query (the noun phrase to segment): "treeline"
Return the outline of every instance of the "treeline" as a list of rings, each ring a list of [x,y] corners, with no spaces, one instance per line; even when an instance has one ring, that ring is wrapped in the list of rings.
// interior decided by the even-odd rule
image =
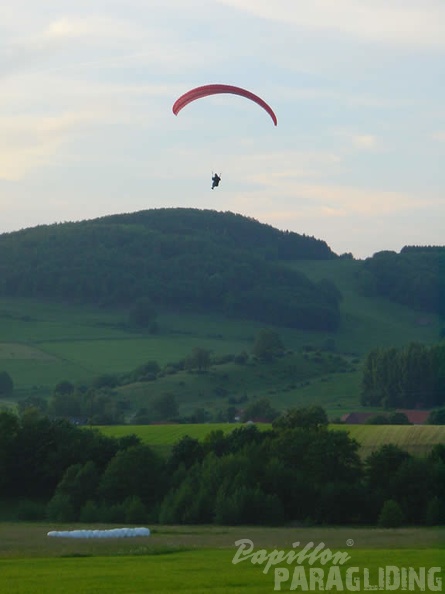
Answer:
[[[341,296],[333,283],[325,280],[315,284],[302,273],[290,269],[280,262],[290,258],[312,258],[327,259],[337,257],[324,242],[292,233],[282,232],[239,215],[186,209],[161,209],[82,222],[42,226],[0,236],[0,295],[29,297],[108,306],[129,306],[142,297],[150,299],[156,307],[205,312],[216,312],[278,325],[305,329],[336,330],[340,320],[339,303]]]
[[[271,226],[260,222],[253,218],[230,212],[221,212],[205,209],[175,208],[161,208],[132,213],[106,216],[95,220],[97,224],[106,224],[143,225],[145,229],[160,232],[164,234],[173,234],[183,236],[194,236],[198,235],[210,242],[216,242],[232,249],[253,251],[269,260],[288,260],[305,259],[323,260],[337,258],[336,254],[330,249],[326,242],[307,235],[286,231],[281,231]]]
[[[418,309],[439,314],[445,314],[445,247],[424,247],[408,246],[403,248],[399,254],[392,251],[384,251],[376,253],[373,257],[365,260],[362,270],[359,275],[360,285],[363,292],[369,296],[378,295],[399,303]]]
[[[428,346],[416,343],[412,343],[401,349],[392,348],[382,349],[375,349],[369,352],[365,360],[363,368],[361,401],[364,406],[382,406],[386,408],[430,408],[445,405],[445,343]]]
[[[186,436],[174,445],[168,457],[164,458],[132,436],[119,440],[107,438],[92,430],[76,428],[64,421],[54,421],[29,412],[20,418],[8,412],[0,412],[0,475],[2,500],[21,501],[15,512],[22,519],[46,519],[63,522],[107,522],[185,524],[252,524],[267,525],[292,523],[311,524],[378,524],[385,526],[429,524],[445,524],[445,445],[436,446],[427,458],[415,458],[395,446],[384,446],[363,461],[358,456],[359,444],[345,432],[328,430],[325,412],[317,407],[308,409],[293,410],[278,418],[270,431],[260,431],[254,426],[241,426],[226,436],[220,431],[211,432],[202,442]]]

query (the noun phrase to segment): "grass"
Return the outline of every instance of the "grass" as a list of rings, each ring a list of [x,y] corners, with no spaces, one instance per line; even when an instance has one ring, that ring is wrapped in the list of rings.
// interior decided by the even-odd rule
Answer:
[[[226,324],[225,337],[220,334],[223,322],[210,316],[185,316],[186,324],[176,315],[160,317],[161,334],[154,335],[135,332],[125,326],[126,312],[122,310],[107,310],[22,299],[12,300],[0,299],[0,370],[6,370],[12,376],[18,394],[35,390],[51,391],[58,382],[65,379],[75,382],[86,382],[103,373],[126,372],[149,360],[156,360],[161,365],[181,359],[188,355],[195,346],[203,346],[218,355],[238,352],[248,347],[259,326],[247,323],[244,330],[241,323]]]
[[[356,439],[360,443],[362,455],[368,455],[373,451],[385,444],[392,443],[409,452],[414,455],[424,455],[428,453],[434,445],[445,443],[445,426],[425,425],[354,425],[333,425],[332,427],[338,429],[346,429],[351,437]]]
[[[441,324],[439,317],[433,314],[423,314],[409,308],[378,297],[367,297],[360,294],[356,275],[361,265],[361,261],[341,259],[332,261],[300,261],[292,263],[292,267],[299,270],[315,281],[325,278],[333,281],[341,291],[343,298],[341,303],[342,323],[338,331],[334,337],[339,351],[363,354],[376,346],[386,347],[401,346],[413,341],[429,343],[438,341]]]
[[[250,399],[268,398],[277,410],[288,407],[303,406],[310,404],[321,404],[337,415],[339,404],[342,409],[351,410],[359,398],[359,371],[345,362],[346,367],[352,371],[337,372],[338,364],[334,356],[326,353],[318,359],[312,354],[304,356],[300,353],[293,353],[271,363],[239,365],[232,363],[214,366],[207,373],[192,373],[188,371],[182,371],[159,378],[152,382],[130,384],[118,389],[117,392],[132,402],[135,407],[147,407],[156,398],[167,393],[174,394],[180,407],[181,414],[191,414],[195,408],[203,407],[210,410],[219,408],[226,409],[234,399],[239,402],[245,395]],[[307,391],[309,384],[313,388]]]
[[[161,333],[154,335],[133,332],[125,326],[125,312],[62,305],[23,299],[11,301],[2,299],[0,303],[0,334],[4,342],[0,342],[0,370],[7,370],[13,379],[17,396],[36,394],[49,395],[57,383],[64,380],[80,383],[88,382],[100,374],[127,372],[149,360],[156,360],[161,366],[185,358],[196,345],[209,349],[215,356],[250,351],[256,333],[262,325],[247,321],[225,319],[221,316],[164,314],[159,319]],[[181,414],[191,414],[196,407],[205,407],[212,411],[229,406],[228,401],[215,396],[215,389],[227,389],[227,397],[233,396],[239,398],[246,393],[251,398],[268,397],[278,408],[303,405],[309,401],[323,404],[337,412],[338,407],[348,411],[357,400],[358,371],[341,374],[331,373],[334,366],[315,364],[297,355],[291,360],[277,361],[275,365],[262,369],[251,366],[226,365],[213,368],[211,373],[203,375],[180,373],[162,378],[149,384],[138,384],[126,387],[119,392],[133,404],[133,410],[145,406],[153,399],[165,393],[174,393],[178,400]],[[286,348],[299,348],[301,344],[320,342],[324,336],[317,333],[303,333],[280,328]]]
[[[199,346],[222,355],[234,352],[229,349],[241,350],[242,345],[222,343],[215,339],[195,337],[177,337],[173,339],[170,335],[152,336],[136,336],[124,336],[119,339],[108,339],[64,341],[40,344],[41,348],[57,357],[70,361],[86,370],[89,374],[114,373],[122,373],[127,372],[150,360],[156,360],[161,366],[184,359],[191,352],[193,348]]]
[[[211,591],[220,594],[236,594],[240,592],[268,593],[274,590],[275,580],[274,567],[264,574],[264,567],[247,560],[234,564],[234,556],[239,547],[234,543],[240,539],[250,539],[256,549],[289,551],[296,540],[300,543],[298,551],[311,541],[316,545],[323,542],[326,548],[347,553],[350,558],[340,570],[344,580],[347,567],[358,567],[361,572],[366,568],[374,579],[379,567],[441,567],[443,560],[443,544],[445,533],[444,529],[404,529],[390,530],[355,528],[283,528],[241,527],[155,527],[150,538],[103,541],[49,539],[45,534],[52,529],[70,529],[66,526],[22,524],[0,524],[0,588],[9,594],[62,593],[66,594],[110,592],[114,594],[164,593],[203,594]],[[293,570],[298,566],[296,562],[290,566],[278,565],[281,569],[289,568],[291,578]],[[290,580],[280,583],[283,591],[290,590],[291,584]],[[305,571],[309,574],[309,566],[304,562]],[[316,564],[320,568],[329,569]]]
[[[331,428],[348,432],[350,436],[359,442],[361,455],[365,457],[383,445],[390,443],[397,445],[415,455],[426,455],[435,444],[445,443],[445,426],[435,426],[431,425],[417,426],[375,425],[344,425],[330,425]],[[179,425],[152,425],[130,426],[109,426],[97,427],[100,431],[109,436],[120,437],[130,434],[136,434],[142,442],[166,452],[173,445],[185,435],[201,440],[213,430],[221,430],[226,434],[240,425],[233,424],[201,424]],[[258,429],[265,430],[271,428],[270,424],[258,424]]]
[[[342,292],[342,324],[337,333],[315,332],[277,328],[286,348],[297,353],[305,346],[322,347],[328,339],[334,339],[337,353],[345,353],[355,369],[335,374],[323,364],[317,368],[309,361],[294,359],[291,367],[286,362],[277,362],[273,370],[231,365],[214,367],[211,373],[199,376],[185,373],[166,376],[154,382],[127,386],[118,392],[131,403],[133,413],[164,393],[174,393],[179,404],[181,415],[189,415],[196,408],[206,408],[212,412],[229,407],[229,397],[238,399],[245,394],[251,399],[267,397],[277,409],[314,404],[324,405],[332,419],[352,410],[361,410],[359,404],[361,375],[360,360],[367,351],[376,346],[398,346],[413,341],[432,343],[438,339],[440,322],[434,315],[425,316],[402,306],[377,298],[363,297],[358,291],[356,273],[362,263],[345,259],[334,261],[297,261],[288,265],[300,270],[316,281],[325,278],[333,280]],[[110,310],[25,299],[0,299],[0,371],[8,371],[14,380],[16,398],[30,394],[49,395],[57,383],[63,380],[85,383],[104,373],[129,372],[148,360],[156,360],[161,366],[186,357],[196,345],[211,350],[215,356],[250,351],[256,334],[265,325],[249,321],[226,318],[220,315],[164,312],[159,317],[160,333],[155,335],[134,332],[125,325],[127,314],[126,310]],[[226,391],[226,397],[216,395],[221,388]]]

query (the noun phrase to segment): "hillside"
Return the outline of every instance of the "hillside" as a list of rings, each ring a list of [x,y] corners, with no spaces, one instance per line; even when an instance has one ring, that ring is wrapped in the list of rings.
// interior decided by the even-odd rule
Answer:
[[[125,215],[117,215],[89,221],[42,226],[0,236],[0,296],[33,298],[107,306],[128,306],[143,298],[149,298],[155,307],[180,311],[211,312],[301,329],[335,330],[339,323],[338,292],[332,284],[312,282],[303,274],[284,265],[289,259],[336,259],[335,255],[323,241],[288,232],[283,232],[240,215],[185,209],[160,209]]]
[[[405,246],[399,254],[389,251],[380,252],[365,260],[360,275],[360,285],[363,293],[372,296],[378,295],[398,303],[404,304],[422,311],[436,313],[445,316],[445,247],[433,246]]]
[[[189,415],[199,408],[216,417],[243,400],[242,406],[266,397],[278,411],[290,406],[323,405],[333,419],[348,411],[360,409],[361,361],[375,347],[397,347],[416,342],[431,344],[439,340],[443,324],[438,313],[424,311],[362,290],[363,261],[336,257],[324,242],[292,233],[285,233],[239,215],[182,209],[165,209],[108,217],[80,223],[45,226],[0,236],[0,288],[4,296],[0,298],[0,370],[10,374],[16,387],[13,394],[1,400],[15,407],[24,397],[50,397],[56,384],[65,380],[77,386],[107,384],[107,376],[114,376],[110,399],[115,407],[124,406],[126,420],[167,393],[176,397],[180,415]],[[264,326],[275,331],[281,338],[287,355],[267,364],[238,365],[232,358],[244,352],[251,356],[255,337]],[[156,329],[134,326],[129,315],[139,290],[153,298],[157,312]],[[212,363],[208,373],[195,373],[177,366],[197,348],[210,351]],[[132,371],[152,360],[161,368],[154,381],[131,381]],[[260,316],[257,307],[268,305]]]

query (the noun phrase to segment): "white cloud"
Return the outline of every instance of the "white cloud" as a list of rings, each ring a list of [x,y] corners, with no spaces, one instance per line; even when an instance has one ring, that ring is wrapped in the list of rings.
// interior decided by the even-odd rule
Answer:
[[[332,129],[330,132],[333,137],[341,139],[343,148],[345,154],[351,154],[351,146],[358,151],[377,151],[382,152],[383,148],[382,140],[374,134],[366,133],[360,133],[351,128],[346,128],[338,127]]]
[[[316,88],[307,86],[303,87],[293,86],[272,85],[271,90],[275,99],[287,101],[304,101],[309,103],[314,101],[335,102],[350,107],[367,107],[384,109],[390,107],[411,106],[416,103],[408,97],[387,98],[380,96],[377,91],[376,94],[356,92],[349,90],[337,90],[330,87]]]
[[[55,38],[59,38],[64,37],[68,38],[91,37],[111,37],[115,39],[117,37],[131,37],[134,33],[133,28],[118,20],[101,17],[65,17],[51,22],[42,34],[44,37]]]
[[[60,16],[42,24],[40,17],[32,30],[22,31],[13,31],[6,35],[0,53],[0,75],[13,75],[30,73],[63,72],[75,69],[81,72],[87,72],[92,69],[120,69],[124,70],[130,67],[150,67],[147,77],[155,71],[162,74],[167,67],[172,71],[182,72],[204,66],[209,59],[221,60],[221,53],[215,48],[208,48],[204,51],[203,46],[199,39],[184,40],[184,32],[179,33],[166,25],[157,25],[143,20],[139,22],[134,18],[124,18],[94,14]]]
[[[357,148],[362,149],[375,149],[378,145],[377,139],[374,135],[366,134],[361,135],[356,135],[352,137],[352,142]]]
[[[419,197],[402,192],[385,190],[378,190],[344,185],[340,184],[306,183],[290,178],[280,180],[277,188],[277,179],[273,177],[265,181],[262,189],[244,192],[239,202],[244,211],[250,210],[272,219],[282,216],[283,210],[302,220],[319,216],[320,220],[332,218],[346,218],[356,215],[369,217],[370,222],[374,217],[412,210],[423,209],[429,204],[434,204],[433,200],[428,201],[423,197]]]
[[[294,192],[296,196],[315,203],[317,209],[328,209],[324,212],[336,215],[353,213],[368,214],[373,216],[403,211],[408,209],[425,208],[426,201],[421,197],[412,196],[406,193],[394,191],[369,189],[360,187],[352,187],[344,185],[305,185],[295,186]]]
[[[431,135],[432,139],[440,142],[444,142],[445,140],[445,131],[437,131]]]
[[[30,116],[0,117],[0,179],[12,181],[17,181],[23,178],[30,170],[54,163],[55,157],[63,144],[68,141],[85,126],[90,126],[105,116],[102,111],[101,113],[67,113],[51,117]]]
[[[445,48],[445,6],[442,0],[316,0],[297,2],[293,0],[225,0],[218,0],[222,3],[241,10],[247,11],[261,18],[293,24],[303,29],[316,30],[329,30],[371,41],[383,42],[394,45],[407,45]]]
[[[65,17],[52,21],[43,32],[41,36],[51,39],[57,39],[64,38],[73,39],[85,37],[119,39],[132,39],[143,36],[143,31],[140,30],[133,24],[128,23],[122,20],[104,17],[93,16],[85,17],[72,16]]]

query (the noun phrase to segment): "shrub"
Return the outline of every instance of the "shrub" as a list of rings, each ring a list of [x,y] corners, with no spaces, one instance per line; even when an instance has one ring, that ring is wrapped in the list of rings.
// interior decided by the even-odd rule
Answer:
[[[401,508],[399,504],[394,500],[386,500],[383,505],[378,519],[378,526],[385,528],[395,528],[399,527],[403,524],[404,520],[404,516]]]
[[[69,496],[63,493],[56,493],[47,505],[46,510],[47,518],[52,521],[59,522],[70,522],[76,520],[74,507]]]
[[[125,522],[131,524],[144,524],[147,520],[147,513],[146,509],[144,505],[138,496],[127,498],[124,504]]]

